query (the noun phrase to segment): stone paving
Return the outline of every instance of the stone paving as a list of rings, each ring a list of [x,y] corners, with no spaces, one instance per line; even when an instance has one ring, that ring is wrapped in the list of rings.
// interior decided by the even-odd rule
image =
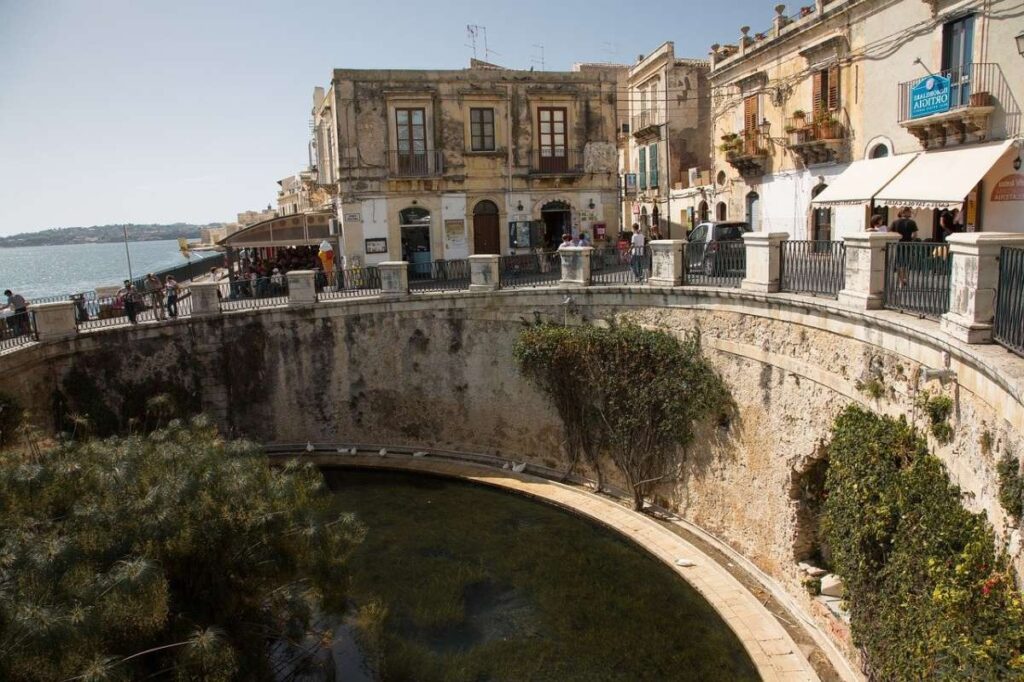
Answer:
[[[703,595],[738,637],[765,681],[816,681],[820,679],[785,629],[757,599],[720,565],[692,544],[645,516],[634,512],[609,499],[569,486],[524,473],[498,471],[485,466],[426,457],[413,460],[406,457],[352,455],[341,458],[323,458],[331,463],[352,466],[410,470],[450,476],[525,494],[570,510],[611,528],[624,535],[667,564]],[[694,566],[681,567],[674,563],[680,559],[690,560]]]

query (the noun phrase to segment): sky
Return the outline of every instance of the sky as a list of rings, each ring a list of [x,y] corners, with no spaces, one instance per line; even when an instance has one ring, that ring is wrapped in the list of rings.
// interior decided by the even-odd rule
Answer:
[[[643,2],[520,0],[499,3],[462,0],[409,1],[193,0],[0,0],[0,236],[52,227],[118,223],[227,222],[238,212],[276,204],[276,181],[305,168],[313,87],[329,85],[332,68],[465,68],[472,55],[466,25],[485,26],[491,61],[513,68],[540,68],[541,49],[547,70],[568,70],[577,61],[629,62],[671,39],[679,56],[706,57],[710,43],[736,41],[741,26],[769,27],[775,1],[698,2],[694,0],[647,0]],[[478,58],[485,59],[482,36],[477,42]]]

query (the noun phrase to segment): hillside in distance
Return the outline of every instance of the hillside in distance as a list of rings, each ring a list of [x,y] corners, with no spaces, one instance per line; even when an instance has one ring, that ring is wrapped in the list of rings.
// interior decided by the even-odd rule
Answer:
[[[224,223],[212,223],[201,225],[184,223],[172,224],[118,224],[82,227],[68,227],[54,228],[33,232],[28,232],[0,238],[0,248],[9,247],[55,245],[122,242],[126,226],[129,241],[152,241],[182,238],[199,239],[201,228],[212,227],[220,227]]]

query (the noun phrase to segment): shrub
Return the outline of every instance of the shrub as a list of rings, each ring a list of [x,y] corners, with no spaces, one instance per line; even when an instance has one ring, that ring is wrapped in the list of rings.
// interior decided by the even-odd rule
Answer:
[[[998,462],[997,467],[999,478],[999,497],[1001,505],[1006,512],[1015,522],[1020,523],[1024,514],[1024,477],[1021,473],[1019,460],[1006,452]]]
[[[951,484],[940,461],[928,452],[926,441],[906,421],[879,416],[852,406],[835,419],[830,445],[823,528],[830,546],[836,572],[844,578],[854,640],[862,650],[869,678],[880,680],[959,679],[972,680],[1019,679],[1024,673],[1024,607],[1005,553],[996,551],[994,534],[983,514],[972,514],[961,506],[959,489]]]

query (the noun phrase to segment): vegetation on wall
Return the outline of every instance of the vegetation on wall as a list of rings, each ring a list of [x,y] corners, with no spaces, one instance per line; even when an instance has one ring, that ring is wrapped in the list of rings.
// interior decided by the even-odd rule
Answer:
[[[270,467],[259,448],[242,442],[225,442],[201,419],[186,425],[177,420],[147,434],[67,442],[53,447],[0,453],[0,680],[263,679],[307,662],[322,640],[315,617],[343,609],[345,561],[363,533],[352,518],[337,511],[318,471],[308,466]],[[167,418],[170,405],[154,401],[154,424]]]
[[[863,653],[866,670],[872,680],[956,679],[961,680],[1020,679],[1024,674],[1024,606],[1005,552],[995,550],[995,537],[983,514],[969,513],[961,504],[959,488],[951,484],[941,462],[929,453],[926,440],[905,421],[879,416],[855,406],[842,412],[833,425],[822,527],[836,571],[844,580],[854,640]]]
[[[1024,517],[1024,477],[1021,473],[1021,466],[1017,458],[1007,452],[1000,459],[997,465],[997,469],[999,477],[999,497],[1001,505],[1006,512],[1018,525]]]
[[[681,462],[678,452],[693,440],[695,424],[704,417],[720,414],[731,405],[727,389],[702,354],[699,333],[693,332],[681,340],[668,333],[625,324],[602,328],[588,326],[564,327],[547,324],[529,328],[521,334],[514,351],[521,370],[553,399],[571,438],[575,438],[590,462],[598,464],[600,456],[606,456],[626,480],[637,511],[658,484],[678,475]],[[570,435],[585,430],[586,435]],[[573,403],[567,410],[562,404]]]
[[[948,421],[953,412],[954,404],[952,399],[946,395],[934,394],[929,391],[925,391],[918,396],[916,403],[917,407],[923,411],[929,422],[929,431],[939,444],[948,444],[953,440],[954,431]]]

